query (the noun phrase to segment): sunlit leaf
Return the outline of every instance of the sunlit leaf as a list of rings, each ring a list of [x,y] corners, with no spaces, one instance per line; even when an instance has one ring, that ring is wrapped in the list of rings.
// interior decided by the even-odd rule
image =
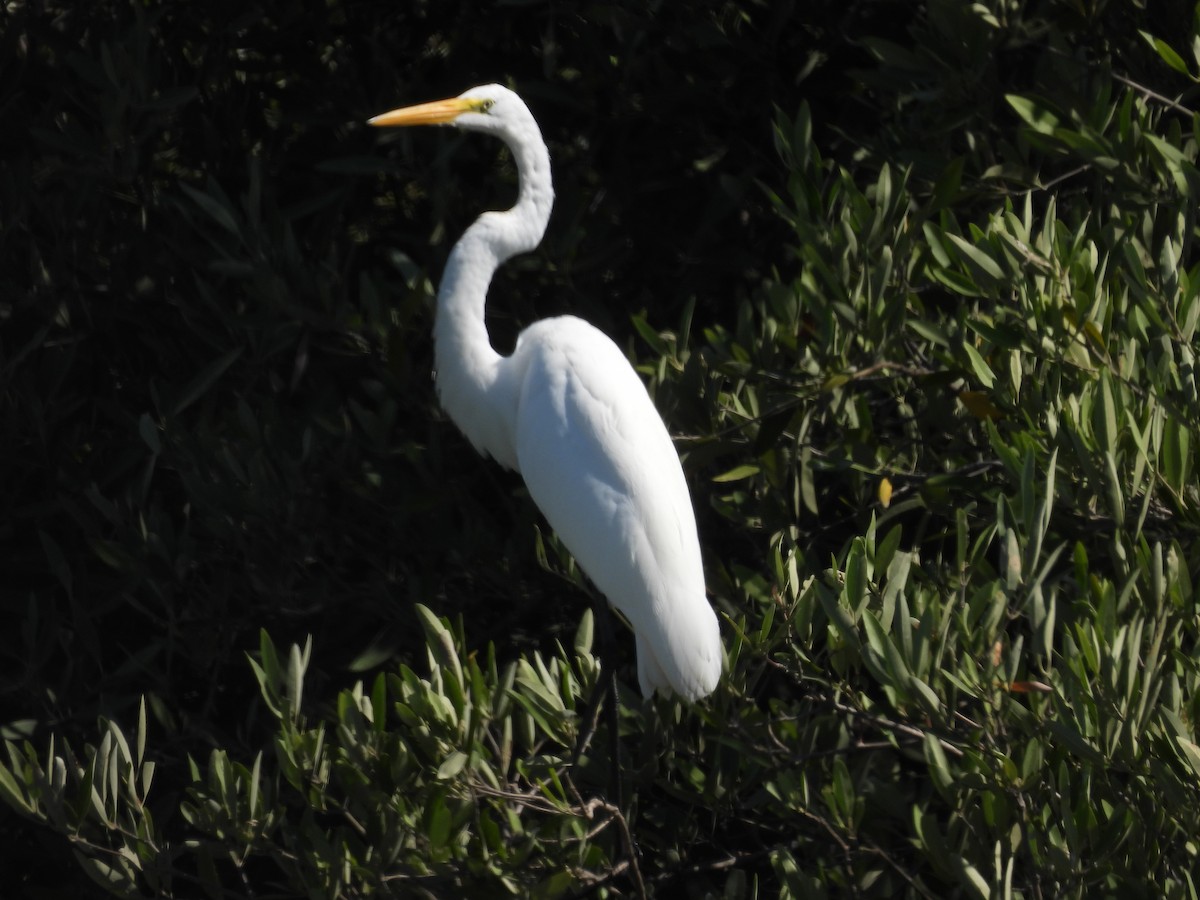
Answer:
[[[1139,34],[1155,51],[1166,64],[1179,73],[1190,76],[1187,65],[1182,58],[1171,46],[1161,39],[1139,29]]]
[[[749,464],[743,464],[711,478],[713,481],[719,483],[725,483],[747,479],[759,473],[760,469],[757,465]]]

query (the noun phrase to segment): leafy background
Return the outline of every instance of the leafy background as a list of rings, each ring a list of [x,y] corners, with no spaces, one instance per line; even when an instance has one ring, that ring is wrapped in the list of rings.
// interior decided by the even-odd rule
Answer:
[[[0,28],[0,611],[1,881],[22,896],[567,895],[1194,896],[1200,748],[1197,744],[1197,392],[1194,372],[1200,284],[1195,248],[1197,17],[1188,3],[852,2],[838,3],[169,4],[9,4]],[[445,130],[379,135],[361,125],[370,114],[495,79],[518,87],[538,116],[555,163],[557,203],[546,242],[499,273],[489,298],[489,328],[502,349],[533,319],[569,311],[601,325],[638,363],[684,457],[729,658],[723,687],[695,709],[622,691],[619,799],[606,721],[572,762],[597,668],[585,585],[514,477],[479,459],[437,409],[430,378],[433,289],[451,243],[480,209],[508,203],[515,173],[496,145]],[[632,645],[624,632],[604,662],[632,685]]]

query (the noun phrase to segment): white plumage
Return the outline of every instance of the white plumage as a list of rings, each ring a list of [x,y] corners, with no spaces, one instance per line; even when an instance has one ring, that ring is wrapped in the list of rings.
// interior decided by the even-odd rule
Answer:
[[[474,88],[453,99],[397,110],[369,120],[375,126],[443,124],[496,134],[513,150],[520,178],[517,203],[509,211],[484,213],[464,234],[451,253],[438,295],[435,341],[438,393],[446,412],[480,452],[521,473],[536,504],[588,576],[629,621],[636,636],[639,684],[644,695],[670,689],[692,702],[713,691],[721,675],[722,649],[717,619],[706,598],[696,526],[688,489],[672,442],[639,377],[616,345],[598,329],[575,317],[563,316],[536,322],[521,333],[512,357],[501,357],[491,346],[484,321],[485,294],[495,269],[512,255],[535,248],[544,234],[553,201],[548,153],[532,114],[516,94],[496,84]]]

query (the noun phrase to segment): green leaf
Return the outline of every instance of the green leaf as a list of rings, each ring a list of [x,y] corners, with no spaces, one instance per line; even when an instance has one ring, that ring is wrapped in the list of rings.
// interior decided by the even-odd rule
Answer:
[[[1005,279],[1004,271],[994,259],[981,248],[952,233],[947,233],[946,237],[956,245],[969,260],[991,277],[999,281]]]
[[[954,797],[954,784],[955,780],[944,751],[939,740],[931,734],[925,734],[923,741],[924,756],[930,773],[933,785],[943,797],[953,801]]]
[[[591,654],[594,638],[594,617],[592,609],[588,608],[584,610],[577,628],[573,645],[576,655],[587,655]]]
[[[76,849],[75,854],[76,860],[86,873],[98,884],[106,890],[118,895],[130,895],[134,893],[136,886],[126,870],[128,866],[119,856],[110,857],[116,861],[111,864],[87,855]]]
[[[861,645],[858,630],[848,612],[829,591],[818,589],[817,593],[818,601],[834,629],[843,640],[861,654]]]
[[[1079,731],[1068,723],[1060,720],[1053,719],[1046,722],[1046,726],[1053,734],[1068,753],[1087,762],[1098,764],[1103,764],[1103,757],[1092,745],[1088,743]]]
[[[1177,52],[1163,40],[1139,29],[1138,33],[1151,47],[1169,67],[1182,74],[1191,77],[1187,64]]]
[[[460,659],[454,644],[453,635],[443,623],[428,607],[418,603],[414,608],[425,632],[429,648],[438,665],[451,675],[455,683],[460,689],[464,682]]]
[[[1060,122],[1057,116],[1033,99],[1011,94],[1004,97],[1009,104],[1026,123],[1038,133],[1050,135],[1059,127]]]
[[[712,481],[718,483],[726,483],[746,479],[758,474],[760,471],[760,467],[752,464],[742,464],[712,478]]]
[[[259,814],[259,802],[263,754],[260,750],[256,755],[251,772],[247,804],[248,811],[251,818],[257,818]]]
[[[644,316],[638,315],[632,317],[631,321],[641,337],[649,346],[655,355],[659,357],[664,357],[670,355],[670,350],[660,335],[646,320]]]
[[[449,839],[452,823],[452,815],[446,806],[444,795],[436,794],[430,798],[425,815],[425,836],[431,847],[436,850],[444,847]]]
[[[469,754],[456,750],[451,753],[441,764],[437,769],[436,776],[439,780],[447,780],[456,777],[464,768],[469,759]]]
[[[952,205],[960,194],[962,177],[966,160],[962,155],[953,159],[942,172],[935,186],[933,200],[931,206],[931,212],[946,208]]]
[[[966,297],[978,297],[981,292],[979,287],[968,274],[949,268],[934,268],[929,272],[933,278],[954,292]]]
[[[964,339],[962,346],[976,378],[986,388],[992,388],[995,381],[995,375],[991,368],[972,344]]]
[[[300,715],[303,696],[304,676],[311,654],[311,645],[312,639],[310,634],[307,640],[305,648],[302,652],[299,645],[294,644],[290,647],[286,686],[287,697],[293,719],[298,719]]]
[[[11,806],[19,812],[28,815],[34,814],[38,809],[30,800],[26,792],[19,783],[11,770],[0,762],[0,796]],[[11,754],[13,745],[9,745]]]
[[[138,723],[136,735],[136,756],[133,761],[137,766],[141,766],[145,757],[145,753],[147,733],[147,712],[145,696],[143,695],[140,699],[138,714]]]
[[[932,343],[945,348],[950,349],[950,340],[947,334],[938,325],[913,318],[908,318],[905,322],[905,326]]]
[[[1096,423],[1096,427],[1100,449],[1116,452],[1121,434],[1118,428],[1119,419],[1113,389],[1111,376],[1107,370],[1101,370],[1099,378],[1100,402]]]

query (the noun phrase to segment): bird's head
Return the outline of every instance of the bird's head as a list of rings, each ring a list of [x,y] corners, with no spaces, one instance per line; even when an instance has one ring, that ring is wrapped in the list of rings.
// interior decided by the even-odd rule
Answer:
[[[517,94],[499,85],[491,84],[473,88],[454,98],[397,109],[374,117],[367,124],[378,127],[425,125],[445,125],[492,134],[506,143],[512,152],[519,174],[518,200],[512,209],[502,212],[491,211],[483,214],[471,228],[460,244],[469,243],[471,247],[488,246],[492,259],[501,261],[537,246],[545,232],[553,201],[549,155],[534,117]]]
[[[391,127],[421,125],[449,125],[470,130],[496,133],[502,136],[509,136],[527,129],[533,122],[532,114],[517,94],[501,85],[491,84],[471,88],[457,97],[393,110],[369,119],[367,124],[377,127]]]

